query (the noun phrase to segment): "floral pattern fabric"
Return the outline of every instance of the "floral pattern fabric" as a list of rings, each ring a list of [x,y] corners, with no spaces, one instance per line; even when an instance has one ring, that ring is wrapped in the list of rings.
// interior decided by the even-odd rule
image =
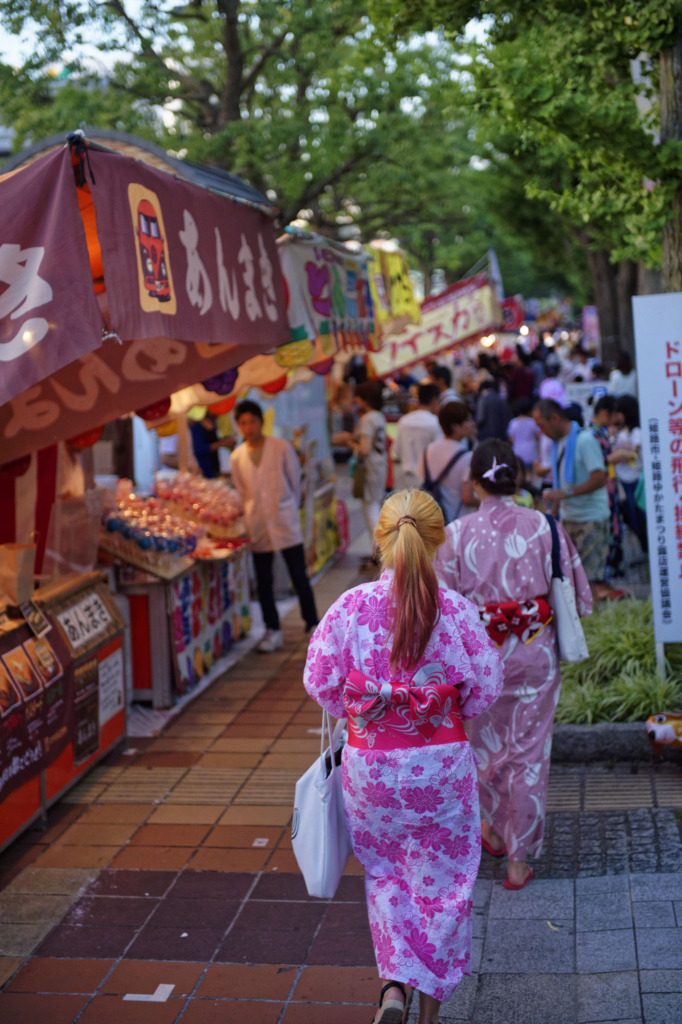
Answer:
[[[542,848],[554,712],[559,696],[561,679],[555,628],[552,621],[526,645],[512,633],[500,649],[505,668],[503,689],[497,701],[470,725],[469,736],[477,756],[481,813],[493,830],[504,839],[511,858],[521,861],[539,854]],[[550,587],[552,542],[549,524],[542,513],[516,505],[512,498],[490,497],[482,502],[479,511],[449,525],[435,564],[441,581],[481,605],[512,600],[523,602],[547,595]],[[592,605],[591,592],[577,552],[561,524],[557,523],[560,543],[562,572],[574,586],[579,616],[589,615]]]
[[[472,892],[480,861],[480,833],[475,759],[469,743],[461,742],[386,750],[344,747],[342,767],[345,812],[355,854],[364,867],[369,918],[380,976],[410,984],[440,1000],[449,999],[464,974],[471,974]],[[393,574],[386,570],[378,581],[352,589],[335,601],[312,636],[303,680],[310,695],[336,718],[346,717],[343,696],[345,680],[352,671],[363,672],[379,683],[400,682],[411,683],[418,670],[436,661],[442,665],[446,681],[459,690],[459,709],[464,720],[480,715],[496,698],[503,682],[499,656],[481,625],[476,607],[459,595],[444,589],[440,591],[441,616],[422,659],[414,671],[395,681],[389,663],[391,645],[389,595]]]

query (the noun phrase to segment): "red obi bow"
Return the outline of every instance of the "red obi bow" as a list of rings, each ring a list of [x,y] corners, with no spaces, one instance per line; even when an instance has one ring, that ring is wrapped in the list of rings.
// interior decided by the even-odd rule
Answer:
[[[342,699],[344,707],[351,718],[370,721],[401,732],[412,732],[416,729],[423,738],[428,742],[442,725],[452,728],[460,719],[458,704],[459,692],[456,687],[447,683],[444,669],[440,663],[432,663],[421,668],[410,683],[379,683],[357,670],[350,671],[345,683]]]
[[[501,647],[510,632],[516,634],[524,644],[531,642],[552,619],[552,609],[543,597],[520,602],[511,600],[497,603],[491,603],[479,608],[479,614],[489,636],[497,647]]]

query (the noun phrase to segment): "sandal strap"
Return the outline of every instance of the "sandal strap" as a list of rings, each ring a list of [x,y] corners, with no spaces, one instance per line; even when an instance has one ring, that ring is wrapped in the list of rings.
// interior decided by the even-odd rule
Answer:
[[[381,989],[379,1006],[381,1007],[385,994],[389,989],[394,987],[399,989],[402,993],[404,1002],[407,1003],[407,994],[404,985],[398,981],[390,981]]]

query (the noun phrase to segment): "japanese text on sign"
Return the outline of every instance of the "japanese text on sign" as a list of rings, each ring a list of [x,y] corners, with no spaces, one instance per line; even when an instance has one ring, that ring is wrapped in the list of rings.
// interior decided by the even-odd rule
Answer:
[[[106,632],[112,620],[108,611],[98,594],[91,593],[64,611],[58,613],[56,617],[64,630],[72,647],[76,649],[91,641],[96,637]]]
[[[679,332],[682,319],[682,294],[639,296],[633,300],[641,424],[643,429],[642,447],[655,636],[657,642],[682,642],[682,339]]]

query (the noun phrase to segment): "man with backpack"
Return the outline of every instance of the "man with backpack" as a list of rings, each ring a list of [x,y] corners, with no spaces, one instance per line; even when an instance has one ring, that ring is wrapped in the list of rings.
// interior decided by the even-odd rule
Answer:
[[[392,449],[392,456],[396,464],[396,489],[401,490],[420,486],[417,471],[419,459],[428,444],[442,436],[437,415],[439,408],[439,390],[435,384],[421,384],[418,390],[418,409],[403,416],[399,421],[396,437]]]
[[[430,493],[441,507],[446,524],[474,510],[475,500],[469,476],[469,469],[472,453],[464,444],[465,439],[475,440],[476,428],[470,409],[464,402],[449,402],[441,408],[438,418],[444,437],[429,444],[420,457],[417,474],[422,482],[422,487]]]

